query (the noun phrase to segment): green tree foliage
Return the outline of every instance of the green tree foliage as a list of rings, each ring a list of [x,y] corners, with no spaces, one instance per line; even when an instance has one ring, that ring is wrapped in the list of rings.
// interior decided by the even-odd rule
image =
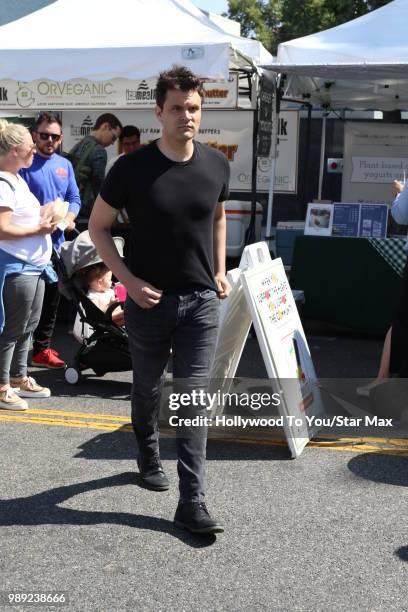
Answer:
[[[226,16],[240,22],[242,35],[257,38],[275,55],[278,45],[282,42],[324,30],[344,23],[387,4],[392,0],[229,0],[229,9]]]

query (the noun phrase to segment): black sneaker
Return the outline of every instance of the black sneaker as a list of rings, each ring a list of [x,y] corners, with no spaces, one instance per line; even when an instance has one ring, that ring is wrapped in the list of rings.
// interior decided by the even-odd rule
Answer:
[[[204,502],[185,502],[179,504],[176,511],[174,519],[174,525],[178,527],[183,528],[193,533],[202,534],[210,534],[221,533],[224,531],[224,527],[218,522],[211,517]]]
[[[151,457],[145,457],[141,455],[137,458],[137,462],[141,478],[146,487],[152,490],[159,491],[165,491],[169,489],[169,481],[164,471],[159,457],[155,456]]]

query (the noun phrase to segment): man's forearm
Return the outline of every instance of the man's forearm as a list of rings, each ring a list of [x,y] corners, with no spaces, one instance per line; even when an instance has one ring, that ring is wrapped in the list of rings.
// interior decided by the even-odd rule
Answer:
[[[107,266],[118,280],[126,287],[133,276],[123,261],[118,252],[116,246],[109,230],[96,229],[92,228],[92,224],[90,224],[89,231],[91,238],[94,243],[99,255]]]
[[[218,218],[214,221],[213,239],[214,245],[214,271],[215,275],[220,274],[225,275],[226,271],[226,217],[224,213],[223,215]]]

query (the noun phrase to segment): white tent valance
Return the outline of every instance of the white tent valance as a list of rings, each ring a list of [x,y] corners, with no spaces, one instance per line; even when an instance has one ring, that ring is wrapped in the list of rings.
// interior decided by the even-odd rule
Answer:
[[[0,27],[0,78],[27,81],[45,78],[61,81],[76,78],[102,80],[121,77],[135,79],[152,77],[175,64],[185,65],[202,78],[227,79],[230,68],[247,68],[272,61],[272,57],[259,42],[229,34],[213,23],[189,0],[72,0],[57,0],[51,4],[18,20]]]

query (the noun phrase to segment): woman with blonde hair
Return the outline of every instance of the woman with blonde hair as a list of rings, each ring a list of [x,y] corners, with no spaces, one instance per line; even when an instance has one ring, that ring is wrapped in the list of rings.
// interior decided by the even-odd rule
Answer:
[[[50,235],[56,226],[41,216],[46,210],[29,190],[28,186],[19,175],[19,169],[28,167],[32,164],[35,147],[29,132],[24,126],[10,123],[0,118],[0,409],[24,410],[29,407],[23,397],[50,397],[50,390],[37,384],[35,380],[27,375],[27,360],[31,336],[38,323],[41,312],[44,288],[44,272],[50,260],[52,247]]]

